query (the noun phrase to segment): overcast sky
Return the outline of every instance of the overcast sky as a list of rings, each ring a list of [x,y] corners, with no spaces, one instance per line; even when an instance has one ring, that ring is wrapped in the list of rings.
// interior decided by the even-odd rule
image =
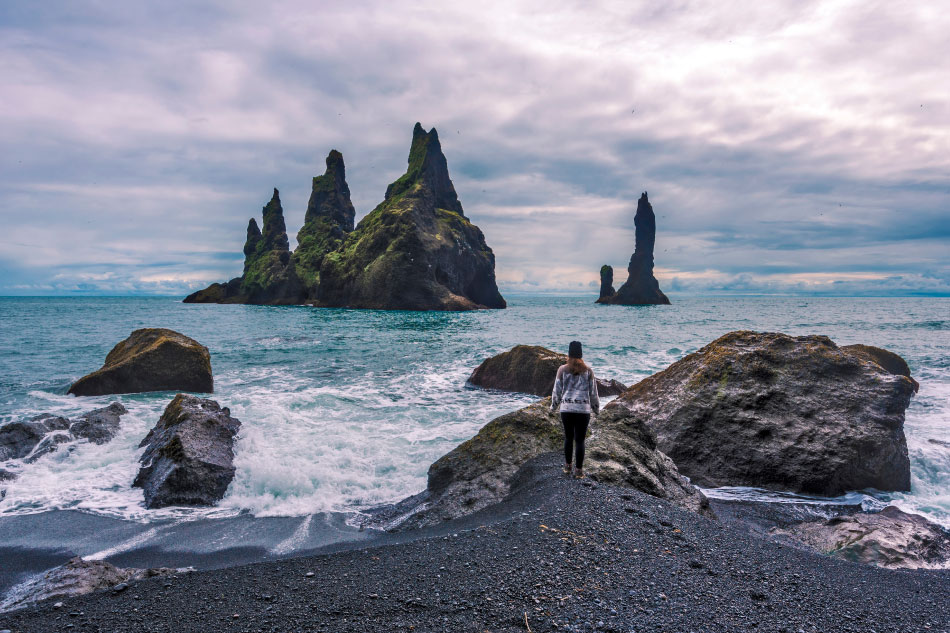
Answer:
[[[240,274],[246,225],[279,187],[292,244],[303,217],[311,183],[331,147],[342,151],[358,220],[381,200],[388,184],[404,172],[414,122],[438,129],[460,200],[496,254],[496,272],[502,291],[596,291],[599,266],[609,262],[621,282],[634,245],[633,215],[640,192],[647,190],[657,215],[657,276],[667,293],[778,292],[861,294],[950,294],[950,14],[939,3],[851,2],[555,2],[224,2],[70,2],[4,0],[0,5],[0,294],[179,294]]]

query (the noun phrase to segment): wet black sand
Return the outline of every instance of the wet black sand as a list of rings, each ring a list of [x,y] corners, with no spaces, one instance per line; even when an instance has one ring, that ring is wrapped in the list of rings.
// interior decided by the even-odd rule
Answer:
[[[108,592],[66,600],[60,609],[48,602],[0,616],[0,628],[26,632],[71,631],[255,631],[472,631],[687,631],[853,631],[857,632],[950,631],[950,572],[884,570],[831,559],[787,547],[689,513],[652,497],[620,489],[561,478],[557,456],[550,454],[529,462],[520,473],[520,486],[505,502],[469,517],[424,531],[382,537],[371,546],[334,544],[334,552],[144,581],[119,594]]]

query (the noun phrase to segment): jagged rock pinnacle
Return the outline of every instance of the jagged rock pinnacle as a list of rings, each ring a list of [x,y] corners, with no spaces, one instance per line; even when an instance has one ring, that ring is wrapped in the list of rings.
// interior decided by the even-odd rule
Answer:
[[[278,190],[275,187],[271,201],[263,208],[263,227],[262,234],[264,251],[289,251],[289,241],[287,236],[284,218]]]
[[[405,174],[389,186],[385,196],[387,200],[410,190],[418,184],[435,198],[435,206],[464,215],[461,204],[448,173],[447,162],[442,150],[437,131],[434,127],[427,134],[418,121],[414,126],[412,143],[408,160],[408,168]]]
[[[655,215],[649,201],[647,192],[643,192],[638,202],[635,218],[635,249],[628,266],[628,280],[614,293],[605,293],[606,289],[603,282],[603,267],[601,272],[602,276],[601,295],[597,303],[631,305],[647,305],[670,304],[669,300],[661,290],[653,274],[655,237],[656,228]]]

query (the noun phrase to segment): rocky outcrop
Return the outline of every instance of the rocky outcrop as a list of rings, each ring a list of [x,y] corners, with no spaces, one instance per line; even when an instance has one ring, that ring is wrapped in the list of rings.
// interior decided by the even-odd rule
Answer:
[[[853,561],[891,568],[921,569],[950,569],[950,533],[940,526],[930,522],[920,515],[906,513],[894,506],[889,506],[877,513],[857,513],[821,521],[809,521],[771,531],[775,535],[785,536],[802,543],[815,551]]]
[[[70,424],[69,430],[71,435],[76,438],[84,438],[95,444],[103,444],[112,440],[118,432],[120,425],[120,417],[128,413],[127,409],[120,403],[115,402],[106,407],[83,414]]]
[[[290,257],[277,192],[264,212],[264,232],[259,232],[254,221],[249,225],[244,275],[225,284],[214,284],[185,298],[186,303],[307,303],[324,307],[421,310],[462,310],[506,307],[497,287],[494,270],[494,256],[479,229],[466,218],[449,174],[436,129],[426,132],[416,123],[406,173],[388,187],[385,199],[354,228],[354,215],[342,155],[334,149],[326,159],[326,173],[313,179],[311,195],[303,228],[298,234],[298,247]]]
[[[133,568],[119,568],[102,560],[85,560],[77,556],[60,566],[52,569],[17,586],[10,590],[0,607],[0,611],[7,611],[23,607],[38,601],[57,598],[66,598],[104,590],[111,589],[117,593],[123,591],[129,583],[152,577],[173,575],[189,570],[182,570],[166,568],[141,569]]]
[[[613,286],[613,268],[608,265],[602,265],[600,272],[601,283],[600,287],[599,300],[608,299],[617,292]]]
[[[235,473],[233,448],[234,438],[240,427],[240,421],[232,417],[228,408],[221,408],[216,401],[179,393],[168,405],[156,425],[139,445],[146,448],[140,460],[142,465],[132,485],[143,488],[146,508],[158,508],[173,505],[212,506],[223,497]]]
[[[868,361],[879,365],[892,374],[906,377],[912,381],[915,394],[919,389],[919,383],[911,376],[911,372],[907,363],[901,356],[888,350],[882,348],[860,344],[843,346],[842,349],[850,352],[856,356],[860,357]]]
[[[246,243],[243,250],[245,257],[243,275],[224,284],[216,283],[185,298],[184,303],[229,303],[267,305],[293,305],[302,303],[306,298],[307,292],[297,272],[290,249],[279,191],[275,188],[271,199],[263,208],[263,231],[259,228],[256,220],[252,217],[248,222]]]
[[[489,358],[482,362],[473,372],[468,380],[468,384],[478,387],[514,392],[520,392],[543,396],[549,396],[552,392],[558,368],[567,361],[567,356],[540,346],[517,345],[510,350]],[[615,380],[607,380],[597,377],[598,393],[601,397],[618,395],[625,390],[626,386]]]
[[[558,415],[550,410],[550,398],[492,420],[473,437],[442,457],[429,467],[427,491],[412,499],[400,509],[408,515],[399,527],[415,527],[437,523],[471,513],[503,499],[510,491],[513,477],[523,463],[543,453],[563,450],[563,431]],[[646,426],[628,414],[627,410],[610,403],[592,426],[594,430],[588,441],[585,469],[590,477],[610,483],[634,488],[671,501],[694,511],[704,511],[707,506],[704,496],[678,473],[672,461],[656,449],[655,438]]]
[[[79,439],[86,439],[93,443],[103,444],[114,438],[119,428],[121,416],[127,413],[126,407],[115,401],[107,407],[85,413],[72,421],[66,418],[47,413],[41,414],[28,420],[10,423],[0,428],[0,462],[12,459],[22,459],[30,464],[43,456],[56,451],[61,444]]]
[[[320,282],[315,304],[319,306],[419,310],[465,310],[483,308],[504,308],[506,304],[497,289],[494,271],[494,256],[481,231],[465,217],[449,174],[436,129],[426,132],[416,123],[406,173],[388,187],[385,200],[363,219],[338,250],[325,256],[320,273]]]
[[[670,304],[669,300],[659,287],[658,282],[653,274],[654,264],[654,251],[656,227],[655,216],[646,192],[639,198],[635,219],[635,251],[630,260],[628,267],[628,280],[614,293],[605,295],[604,278],[604,268],[601,269],[602,280],[601,295],[597,302],[603,304],[638,305],[655,305]],[[610,272],[612,284],[612,268]]]
[[[134,331],[129,337],[115,346],[109,353],[102,368],[76,381],[69,389],[68,393],[81,396],[159,391],[173,391],[214,392],[209,350],[191,338],[169,329],[159,328],[147,328]]]
[[[293,255],[298,273],[312,296],[316,294],[319,283],[319,271],[327,254],[339,249],[348,234],[354,230],[355,210],[350,199],[350,191],[345,178],[345,167],[342,154],[333,149],[326,158],[326,170],[324,174],[313,178],[311,195],[309,200],[304,223],[297,236],[298,246]]]
[[[625,391],[617,401],[657,433],[659,449],[671,457],[681,472],[699,486],[747,485],[833,496],[855,489],[908,490],[910,486],[908,451],[903,431],[904,413],[915,388],[909,377],[893,374],[856,351],[838,347],[825,336],[792,337],[780,333],[731,332]]]
[[[0,427],[0,462],[12,459],[22,459],[28,457],[42,440],[49,434],[58,431],[66,431],[71,424],[67,418],[50,414],[41,414],[28,420],[11,422]]]

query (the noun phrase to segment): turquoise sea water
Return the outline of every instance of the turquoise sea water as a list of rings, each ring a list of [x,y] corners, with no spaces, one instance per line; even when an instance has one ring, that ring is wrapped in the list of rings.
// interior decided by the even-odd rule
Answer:
[[[586,359],[604,376],[631,384],[731,330],[747,329],[828,335],[839,344],[864,343],[885,347],[904,356],[922,387],[907,412],[906,432],[912,460],[913,490],[909,495],[878,495],[950,527],[950,298],[687,298],[659,307],[595,306],[592,297],[509,296],[509,310],[462,313],[422,313],[224,305],[183,305],[178,298],[0,298],[0,424],[48,411],[71,416],[118,399],[130,409],[118,438],[102,447],[78,441],[32,464],[0,464],[20,474],[0,503],[0,517],[69,508],[141,521],[172,516],[183,519],[251,513],[258,516],[301,516],[323,511],[347,511],[399,499],[424,489],[427,467],[496,416],[533,401],[533,397],[467,389],[464,381],[481,360],[521,342],[563,350],[574,337],[584,342]],[[140,327],[169,327],[195,338],[211,350],[217,400],[244,423],[236,447],[237,475],[219,508],[144,510],[140,491],[129,487],[137,469],[138,443],[156,421],[173,393],[81,398],[63,395],[71,382],[99,366],[112,346]]]

